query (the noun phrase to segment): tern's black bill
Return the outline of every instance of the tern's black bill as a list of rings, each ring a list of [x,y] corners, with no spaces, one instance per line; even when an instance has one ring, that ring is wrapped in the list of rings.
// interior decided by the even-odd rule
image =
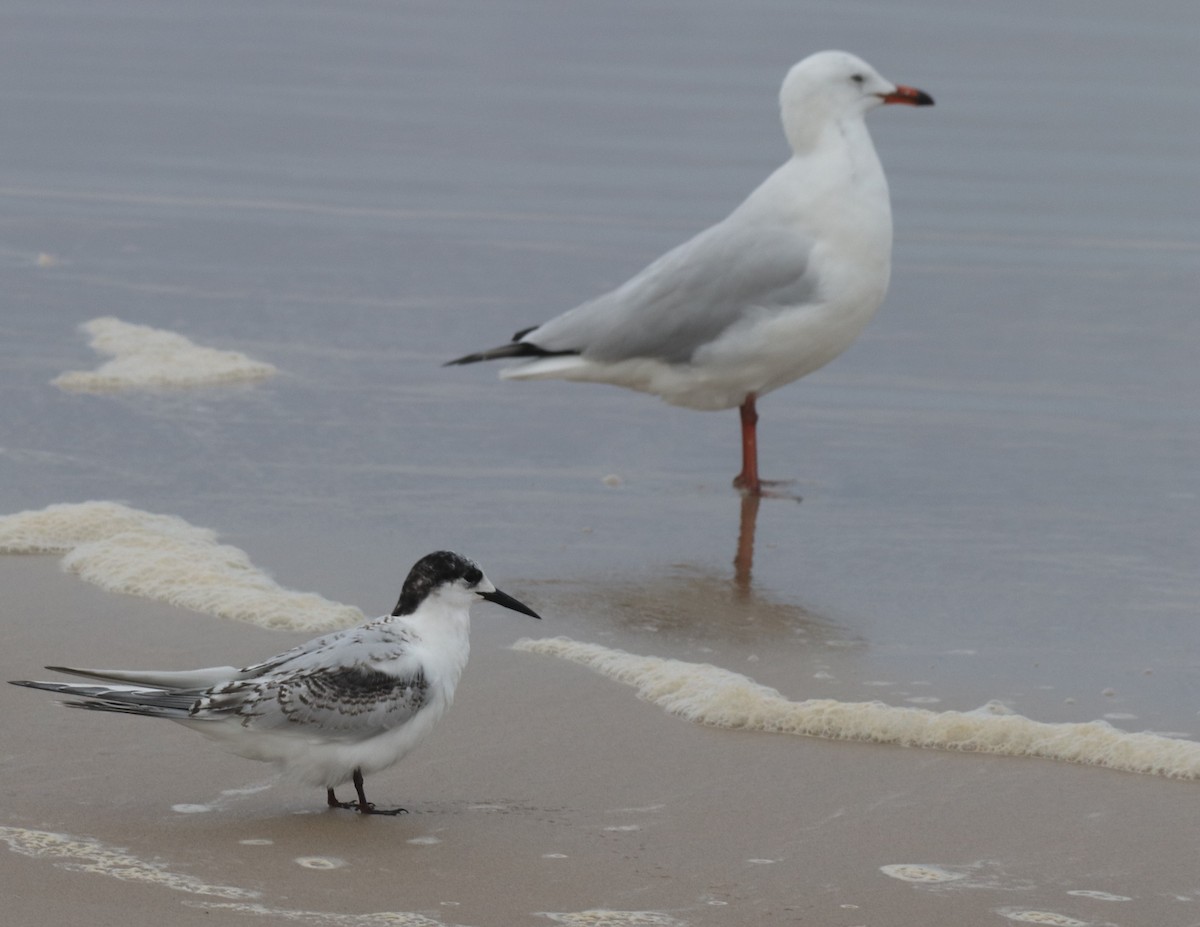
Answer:
[[[490,592],[482,592],[476,593],[488,601],[527,615],[540,620],[541,616],[515,598],[499,590],[495,590]]]

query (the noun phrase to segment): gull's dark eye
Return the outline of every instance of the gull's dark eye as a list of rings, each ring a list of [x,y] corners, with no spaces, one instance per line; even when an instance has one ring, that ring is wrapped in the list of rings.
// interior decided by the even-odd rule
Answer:
[[[858,73],[852,75],[851,80],[855,83],[861,85],[865,82],[865,75]]]

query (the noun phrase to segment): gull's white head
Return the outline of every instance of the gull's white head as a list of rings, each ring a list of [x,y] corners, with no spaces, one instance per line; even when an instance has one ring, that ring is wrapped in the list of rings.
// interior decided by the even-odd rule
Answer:
[[[895,84],[885,78],[861,58],[847,52],[830,50],[813,54],[793,66],[784,80],[780,95],[781,114],[785,132],[794,150],[804,150],[813,144],[827,125],[850,119],[860,119],[869,111],[881,105],[899,103],[917,106],[932,105],[934,100],[927,94],[914,88]]]

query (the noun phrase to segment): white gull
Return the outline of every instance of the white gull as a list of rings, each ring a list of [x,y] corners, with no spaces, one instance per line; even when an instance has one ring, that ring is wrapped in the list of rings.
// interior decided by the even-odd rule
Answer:
[[[524,358],[524,363],[502,370],[503,379],[561,379],[607,383],[655,394],[671,404],[703,411],[740,407],[744,465],[733,483],[747,493],[762,495],[756,451],[756,398],[824,366],[852,343],[883,302],[890,276],[892,223],[887,182],[863,118],[883,104],[933,105],[928,93],[888,81],[862,59],[842,51],[822,51],[800,61],[786,75],[780,95],[782,124],[793,155],[725,219],[664,255],[620,287],[544,323],[518,332],[509,344],[449,361],[455,365],[502,358]]]
[[[229,666],[183,671],[133,671],[50,667],[46,669],[106,681],[101,683],[14,681],[15,685],[47,690],[68,696],[71,707],[165,718],[199,731],[239,756],[276,763],[288,776],[327,789],[327,805],[377,814],[398,814],[405,809],[379,810],[365,798],[363,775],[389,768],[423,740],[449,706],[469,655],[469,606],[480,598],[537,618],[537,614],[516,599],[496,589],[475,563],[457,554],[441,550],[424,557],[411,569],[393,613],[313,640],[241,670]],[[339,802],[333,787],[353,780],[358,801]]]

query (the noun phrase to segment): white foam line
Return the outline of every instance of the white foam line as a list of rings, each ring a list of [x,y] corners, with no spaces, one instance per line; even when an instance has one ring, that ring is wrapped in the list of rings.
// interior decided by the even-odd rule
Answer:
[[[145,861],[129,854],[126,850],[109,847],[93,839],[66,834],[14,827],[0,827],[0,842],[6,843],[13,852],[29,857],[54,860],[56,865],[70,870],[105,875],[119,880],[152,884],[176,891],[232,899],[253,899],[259,897],[258,892],[230,886],[210,885],[191,876],[169,871],[163,863]]]
[[[240,548],[218,543],[214,531],[191,525],[179,517],[149,513],[110,501],[94,501],[51,506],[0,517],[0,553],[63,553],[63,567],[108,591],[137,595],[221,617],[271,628],[306,631],[345,627],[363,620],[363,613],[355,607],[334,602],[315,594],[285,589],[258,568]]]
[[[715,727],[801,735],[840,740],[861,740],[912,747],[1044,758],[1129,772],[1184,779],[1200,779],[1200,743],[1147,733],[1126,733],[1101,720],[1085,723],[1047,723],[1035,721],[993,704],[972,712],[944,711],[890,706],[879,702],[849,703],[824,698],[795,702],[745,676],[710,665],[643,656],[559,637],[515,642],[514,649],[559,657],[588,667],[608,677],[635,687],[639,696],[682,718]]]
[[[663,912],[655,911],[621,911],[605,909],[591,909],[578,912],[534,912],[539,916],[544,917],[567,927],[688,927],[687,923]]]
[[[0,842],[7,843],[11,851],[32,858],[49,860],[65,870],[102,875],[122,881],[148,884],[193,895],[230,899],[226,902],[184,901],[185,905],[216,911],[220,910],[333,927],[449,927],[442,922],[411,912],[381,912],[360,915],[278,908],[265,905],[256,900],[262,897],[261,892],[230,886],[209,884],[192,876],[170,871],[165,863],[143,860],[120,848],[109,847],[94,839],[67,834],[14,827],[0,827]]]
[[[207,903],[188,901],[185,905],[209,911],[225,910],[233,913],[263,916],[279,920],[298,922],[335,927],[451,927],[443,922],[413,912],[384,912],[360,914],[349,914],[277,908],[255,903]]]
[[[253,914],[278,920],[311,923],[333,927],[463,927],[436,920],[423,914],[416,914],[411,911],[378,911],[372,914],[342,914],[331,911],[308,911],[289,908],[272,908],[265,904],[227,903],[216,904],[208,902],[184,901],[188,908],[198,908],[207,911],[225,910],[237,914]]]
[[[73,371],[62,374],[50,382],[63,390],[79,392],[106,392],[149,387],[181,388],[261,380],[279,373],[273,365],[252,359],[240,352],[219,350],[198,345],[180,334],[143,325],[127,323],[112,317],[101,317],[80,326],[90,337],[90,346],[98,352],[112,358],[93,371]]]

